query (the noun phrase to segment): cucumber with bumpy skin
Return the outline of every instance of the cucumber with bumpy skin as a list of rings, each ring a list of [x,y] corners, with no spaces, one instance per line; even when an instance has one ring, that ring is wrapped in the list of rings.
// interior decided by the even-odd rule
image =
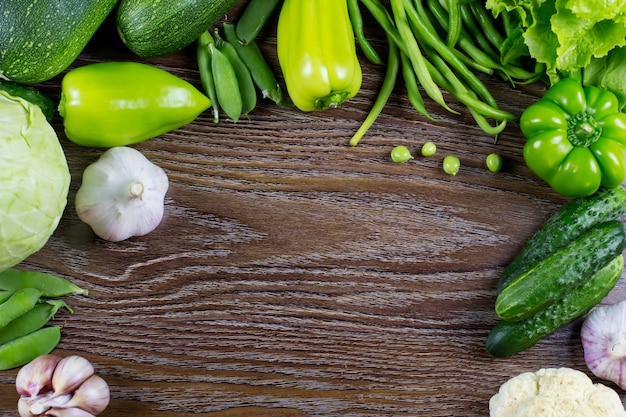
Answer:
[[[626,227],[619,220],[611,220],[596,226],[586,232],[575,240],[551,253],[525,272],[512,280],[498,295],[495,305],[495,311],[501,319],[509,321],[518,321],[529,317],[557,301],[568,291],[598,271],[626,249]]]
[[[547,308],[524,320],[516,322],[512,322],[501,320],[493,327],[486,341],[486,349],[492,355],[498,357],[510,356],[523,351],[533,346],[539,341],[582,316],[603,300],[614,287],[620,278],[624,267],[624,260],[622,255],[618,255],[615,259],[588,279],[565,295],[562,299]]]
[[[136,54],[143,57],[153,57],[164,56],[181,50],[195,41],[211,26],[224,16],[235,4],[237,0],[179,0],[175,1],[155,0],[121,0],[116,15],[116,21],[117,29],[122,40],[129,49]]]
[[[118,0],[3,0],[0,9],[0,77],[22,84],[34,84],[46,81],[54,77],[70,66],[84,48],[116,4]]]
[[[609,220],[617,219],[626,212],[626,190],[621,186],[613,188],[604,188],[589,197],[574,199],[565,204],[544,223],[527,242],[519,253],[505,269],[500,278],[498,288],[499,292],[505,287],[516,277],[524,272],[553,251],[564,246],[593,226]]]

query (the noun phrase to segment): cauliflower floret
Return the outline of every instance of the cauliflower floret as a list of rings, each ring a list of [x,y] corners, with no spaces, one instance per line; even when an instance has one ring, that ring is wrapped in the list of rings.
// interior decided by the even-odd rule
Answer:
[[[489,403],[490,417],[626,417],[626,412],[616,391],[604,385],[595,383],[583,372],[569,368],[545,368],[534,372],[524,372],[510,379],[501,386],[498,393],[491,398]]]

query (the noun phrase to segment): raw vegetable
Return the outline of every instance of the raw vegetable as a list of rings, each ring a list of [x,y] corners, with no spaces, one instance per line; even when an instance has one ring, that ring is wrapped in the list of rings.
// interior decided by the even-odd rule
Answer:
[[[594,274],[626,249],[626,227],[619,220],[611,220],[598,225],[587,231],[573,241],[551,253],[517,277],[501,290],[496,300],[495,311],[501,319],[511,321],[518,321],[529,317],[551,305],[560,299],[569,291]]]
[[[626,178],[626,114],[619,111],[617,98],[613,93],[593,87],[582,87],[579,81],[572,78],[566,78],[553,85],[540,100],[528,107],[522,114],[520,120],[520,128],[527,140],[524,146],[524,159],[529,168],[556,191],[568,197],[582,197],[591,195],[601,187],[618,187]]]
[[[496,153],[492,153],[486,156],[485,163],[487,167],[490,171],[495,173],[500,171],[503,165],[503,161],[502,156]]]
[[[237,37],[244,46],[254,40],[266,23],[274,11],[283,0],[250,0],[246,6],[238,20],[235,28]]]
[[[422,156],[427,157],[434,155],[436,152],[437,148],[435,143],[431,141],[427,141],[422,145],[421,152]]]
[[[357,56],[353,31],[346,2],[334,0],[285,0],[280,11],[277,30],[277,48],[279,61],[289,96],[296,107],[303,111],[319,111],[340,106],[344,101],[355,96],[361,87],[362,77],[361,67]]]
[[[391,153],[391,158],[393,162],[400,163],[405,163],[414,158],[413,157],[409,149],[405,146],[399,145],[392,148]]]
[[[499,280],[498,287],[499,292],[510,283],[512,279],[520,275],[535,264],[557,249],[566,245],[594,226],[609,220],[616,220],[626,212],[626,190],[621,186],[613,188],[602,188],[592,196],[573,199],[563,205],[544,222],[505,269]]]
[[[626,417],[626,412],[619,396],[616,391],[602,384],[595,383],[584,373],[575,369],[562,367],[563,368],[543,368],[533,372],[523,372],[511,378],[500,386],[498,393],[492,396],[489,402],[490,417],[531,416],[574,416],[597,417]]]
[[[580,334],[584,352],[584,361],[593,374],[599,378],[613,382],[621,388],[626,390],[626,375],[625,371],[626,357],[626,299],[615,304],[598,306],[589,313],[583,323]]]
[[[2,169],[0,175],[0,187],[3,191],[3,198],[1,203],[2,219],[0,230],[0,272],[17,264],[43,247],[56,228],[66,206],[71,178],[65,155],[55,132],[38,106],[0,91],[0,165]]]
[[[4,344],[0,345],[0,370],[7,370],[19,367],[28,363],[37,357],[51,352],[59,343],[61,336],[61,326],[48,326],[13,340]]]
[[[458,157],[451,155],[447,155],[443,160],[442,166],[445,173],[454,176],[457,174],[460,168],[460,161]]]
[[[91,226],[95,233],[103,239],[111,241],[121,241],[134,236],[142,236],[154,230],[161,222],[164,210],[164,198],[168,188],[168,177],[162,169],[148,160],[141,152],[129,147],[114,147],[107,150],[99,159],[84,169],[82,183],[76,195],[75,208],[80,219]]]
[[[209,99],[188,82],[157,67],[135,62],[106,62],[86,65],[69,71],[63,78],[59,112],[63,119],[65,133],[70,140],[80,145],[96,147],[108,147],[129,145],[143,141],[181,127],[191,122],[212,104]]]
[[[41,292],[33,288],[25,288],[15,291],[9,299],[0,304],[0,329],[7,325],[11,321],[16,318],[32,309],[38,302],[41,296]]]
[[[54,355],[41,355],[20,369],[16,378],[16,388],[20,396],[18,403],[18,410],[21,417],[29,417],[41,415],[49,416],[77,416],[88,417],[100,414],[107,408],[110,400],[110,388],[104,379],[95,373],[94,366],[86,359],[78,355],[74,355],[61,358]]]
[[[0,345],[4,344],[21,337],[36,331],[45,326],[57,313],[63,307],[71,313],[74,310],[62,300],[46,300],[37,304],[30,310],[14,319],[3,327],[0,328]]]
[[[36,271],[27,271],[10,268],[0,273],[0,290],[12,292],[25,288],[34,288],[41,292],[42,297],[47,298],[60,297],[73,294],[78,294],[87,295],[88,291],[65,279],[58,276]]]
[[[0,77],[24,84],[37,84],[51,79],[69,67],[84,48],[105,19],[117,4],[117,0],[13,0],[2,2],[2,11],[0,18]]]
[[[513,355],[528,349],[544,338],[554,333],[559,329],[581,317],[603,300],[614,287],[620,278],[624,267],[623,255],[619,255],[613,261],[564,295],[564,297],[545,309],[524,320],[513,322],[500,319],[491,330],[486,341],[486,350],[495,357],[504,357]]]
[[[29,102],[38,106],[42,111],[47,120],[49,121],[53,118],[55,110],[55,103],[47,96],[35,88],[30,86],[21,85],[7,80],[0,79],[0,90],[7,92],[10,95],[14,97],[19,97]]]
[[[196,41],[202,33],[219,20],[230,9],[235,5],[236,0],[188,0],[166,1],[121,0],[116,15],[116,23],[118,31],[122,40],[131,51],[142,57],[151,57],[164,56],[180,50]]]

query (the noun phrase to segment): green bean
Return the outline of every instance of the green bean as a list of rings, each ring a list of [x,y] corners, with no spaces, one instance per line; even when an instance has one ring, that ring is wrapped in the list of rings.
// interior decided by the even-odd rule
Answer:
[[[59,309],[65,308],[72,313],[71,309],[63,300],[49,300],[45,302],[36,304],[32,309],[17,317],[0,329],[0,345],[31,333],[41,328],[52,319]]]
[[[378,65],[382,65],[383,61],[366,37],[364,32],[363,21],[360,9],[359,10],[358,0],[347,0],[347,3],[349,11],[349,15],[354,33],[358,44],[365,57],[371,62]]]
[[[386,8],[377,0],[361,0],[361,3],[367,8],[370,13],[385,32],[387,36],[399,49],[403,53],[407,54],[408,52],[406,46],[399,33],[392,18]]]
[[[7,370],[19,367],[28,363],[37,357],[51,352],[59,343],[61,336],[61,326],[44,327],[36,331],[1,345],[0,346],[0,370]]]
[[[409,100],[412,105],[417,112],[431,120],[435,120],[426,109],[424,103],[423,99],[419,90],[419,85],[411,64],[407,56],[403,53],[399,52],[400,56],[402,73]]]
[[[459,38],[462,26],[462,21],[460,13],[460,9],[459,0],[446,0],[448,16],[448,26],[446,42],[449,47],[454,47],[456,44]]]
[[[255,83],[262,93],[263,98],[269,98],[279,105],[283,103],[283,97],[281,89],[273,72],[257,44],[253,41],[243,45],[237,41],[237,37],[234,24],[223,23],[223,27],[226,40],[234,46],[242,60],[246,64]]]
[[[477,23],[476,23],[467,3],[461,3],[459,6],[459,11],[464,25],[467,29],[470,35],[473,39],[475,43],[482,51],[493,57],[491,58],[497,59],[499,58],[498,54],[492,49],[492,45],[485,37]]]
[[[211,101],[211,106],[213,110],[213,123],[219,123],[219,102],[216,93],[211,65],[211,55],[209,49],[209,44],[214,44],[214,39],[208,31],[205,31],[199,38],[197,42],[197,58],[200,77],[203,88],[207,95]]]
[[[216,46],[231,63],[236,76],[241,97],[241,113],[247,115],[256,107],[257,99],[256,86],[255,86],[248,68],[240,58],[234,46],[216,34]]]
[[[236,34],[241,44],[245,45],[254,40],[265,25],[273,12],[282,0],[250,0],[236,23]]]
[[[351,146],[356,146],[360,140],[365,134],[380,114],[390,97],[396,82],[400,64],[398,47],[388,38],[389,42],[389,48],[386,71],[383,83],[375,101],[366,118],[349,142]]]
[[[236,73],[232,64],[224,54],[217,48],[215,44],[209,44],[209,50],[211,54],[211,68],[215,85],[215,90],[222,110],[235,122],[237,122],[242,112],[242,98]]]
[[[476,20],[482,32],[490,43],[497,49],[499,50],[501,45],[504,40],[504,37],[496,27],[494,21],[493,15],[490,15],[482,1],[472,0],[467,3],[469,8]]]
[[[13,291],[24,288],[34,288],[40,291],[42,297],[49,298],[59,297],[74,294],[88,295],[88,291],[79,287],[66,279],[53,275],[35,271],[24,271],[10,268],[0,273],[0,290]]]
[[[11,297],[0,305],[0,329],[7,325],[11,321],[30,310],[35,306],[41,297],[41,292],[34,288],[21,288],[23,289],[16,290]]]
[[[402,0],[390,0],[400,35],[407,47],[408,52],[407,54],[413,66],[418,79],[428,96],[445,109],[453,113],[459,113],[449,107],[445,102],[441,91],[430,75],[427,68],[426,61],[415,38],[406,15],[405,4]]]

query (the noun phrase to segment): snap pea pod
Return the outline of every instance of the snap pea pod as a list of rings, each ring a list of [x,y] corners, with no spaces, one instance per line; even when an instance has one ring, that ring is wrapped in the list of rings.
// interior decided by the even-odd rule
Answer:
[[[71,309],[63,300],[48,300],[44,302],[36,304],[32,309],[17,317],[4,326],[0,328],[0,345],[1,345],[38,330],[50,321],[61,308],[65,308],[72,313]]]
[[[79,287],[66,279],[53,275],[36,271],[26,271],[10,268],[0,273],[0,290],[13,291],[24,288],[34,288],[40,291],[43,298],[51,298],[64,296],[72,294],[77,294],[88,295],[88,291]]]
[[[59,343],[61,336],[61,326],[48,326],[26,335],[18,338],[4,344],[0,345],[0,370],[7,370],[19,367],[28,363],[37,357],[51,352]]]
[[[209,48],[209,44],[214,44],[214,39],[208,31],[204,31],[197,41],[197,49],[196,49],[199,72],[203,88],[207,95],[211,101],[211,105],[213,109],[213,123],[219,123],[219,111],[220,107],[216,92],[211,65],[211,56]]]
[[[22,288],[14,292],[11,297],[0,305],[0,329],[1,329],[16,318],[30,310],[34,307],[41,297],[41,293],[39,290],[32,288]]]
[[[211,70],[213,74],[215,90],[222,109],[233,121],[237,122],[242,112],[242,99],[236,74],[232,64],[224,54],[217,48],[215,44],[209,44],[209,50],[211,54]]]
[[[349,15],[352,25],[353,30],[359,46],[367,59],[374,64],[380,65],[384,64],[382,60],[375,49],[368,40],[364,32],[363,20],[360,9],[358,4],[358,0],[347,0]]]
[[[235,27],[237,37],[241,44],[245,45],[255,40],[260,31],[264,27],[272,13],[281,2],[281,0],[250,0],[238,20]]]
[[[13,291],[0,291],[0,303],[2,303],[10,298],[13,293]]]

